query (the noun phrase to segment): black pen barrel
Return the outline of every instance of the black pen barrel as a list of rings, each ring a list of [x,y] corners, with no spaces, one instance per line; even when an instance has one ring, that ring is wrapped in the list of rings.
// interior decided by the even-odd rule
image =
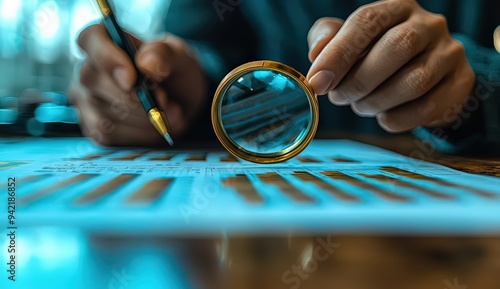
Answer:
[[[156,103],[150,92],[146,88],[142,87],[145,85],[137,87],[136,92],[146,112],[148,112],[152,109],[156,107],[157,107]]]
[[[135,58],[136,50],[137,50],[135,46],[127,37],[123,31],[118,24],[116,18],[112,12],[110,15],[104,18],[104,23],[105,27],[108,32],[114,43],[126,53],[133,62]],[[135,67],[135,62],[134,65]]]

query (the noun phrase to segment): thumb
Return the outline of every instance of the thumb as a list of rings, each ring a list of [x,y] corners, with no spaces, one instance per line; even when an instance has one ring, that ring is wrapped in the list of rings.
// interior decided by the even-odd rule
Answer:
[[[336,18],[324,17],[317,20],[310,30],[307,37],[309,46],[309,54],[308,56],[311,63],[314,61],[324,48],[333,38],[338,32],[341,28],[344,22],[342,19]]]

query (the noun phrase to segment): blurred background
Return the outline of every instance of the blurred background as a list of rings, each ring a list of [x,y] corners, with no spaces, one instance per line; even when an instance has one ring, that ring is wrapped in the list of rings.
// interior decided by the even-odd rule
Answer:
[[[93,1],[89,0],[0,0],[0,135],[23,135],[42,136],[79,134],[77,123],[77,112],[67,104],[66,92],[83,56],[76,42],[79,32],[88,25],[99,21],[100,17]],[[171,0],[120,0],[115,2],[115,9],[122,27],[144,39],[152,39],[164,30],[163,21]]]

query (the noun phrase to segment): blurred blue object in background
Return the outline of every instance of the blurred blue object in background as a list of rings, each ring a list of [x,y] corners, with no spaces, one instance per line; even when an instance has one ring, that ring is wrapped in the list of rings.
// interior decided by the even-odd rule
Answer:
[[[16,111],[12,109],[4,109],[0,108],[0,124],[14,124],[16,121],[18,116],[17,111]]]
[[[14,124],[16,121],[18,117],[18,109],[19,103],[17,98],[11,96],[8,96],[4,97],[0,97],[0,124]]]
[[[72,107],[62,106],[63,105],[58,105],[51,103],[47,103],[45,104],[41,104],[35,111],[35,118],[38,122],[43,123],[60,123],[77,124],[77,114],[76,110]]]

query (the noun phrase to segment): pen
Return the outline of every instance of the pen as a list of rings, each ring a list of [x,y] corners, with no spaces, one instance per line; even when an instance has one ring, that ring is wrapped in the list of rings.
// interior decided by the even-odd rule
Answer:
[[[123,31],[119,26],[116,20],[116,18],[107,0],[96,0],[100,11],[104,20],[105,27],[114,43],[126,52],[134,66],[138,76],[137,82],[135,85],[135,89],[140,101],[148,115],[149,120],[158,132],[163,136],[170,146],[174,145],[173,141],[170,135],[170,126],[167,117],[163,111],[159,109],[153,96],[153,92],[148,89],[147,81],[144,76],[140,73],[135,64],[135,55],[137,50],[133,43],[128,39]]]

